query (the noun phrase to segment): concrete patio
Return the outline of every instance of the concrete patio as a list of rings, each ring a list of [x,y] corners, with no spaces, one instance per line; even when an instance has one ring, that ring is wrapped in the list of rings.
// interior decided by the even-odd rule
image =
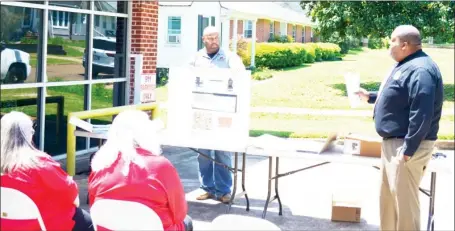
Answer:
[[[297,173],[279,180],[279,190],[283,206],[283,216],[278,216],[278,204],[276,200],[270,204],[266,219],[277,225],[283,230],[379,230],[379,171],[371,167],[353,165],[330,164]],[[218,216],[226,213],[226,205],[213,200],[205,201],[196,201],[195,197],[200,193],[197,166],[197,155],[189,149],[164,147],[164,155],[172,162],[179,172],[185,190],[189,208],[189,215],[193,218],[195,230],[210,230],[210,223]],[[247,156],[246,189],[250,198],[250,212],[245,211],[246,202],[244,198],[238,199],[232,208],[230,213],[257,217],[261,216],[267,194],[267,175],[268,163],[266,159],[262,157]],[[453,218],[454,214],[454,173],[450,174],[439,174],[437,180],[435,214],[435,230],[454,230]],[[335,222],[330,221],[332,196],[334,194],[349,194],[362,200],[361,223]],[[280,172],[288,171],[304,167],[315,163],[307,161],[281,158],[280,163]],[[80,188],[80,196],[82,208],[89,210],[85,203],[87,190],[87,174],[83,174],[75,176]],[[422,229],[426,229],[429,199],[421,193],[421,215]],[[423,179],[422,186],[429,189],[429,173]],[[450,157],[446,160],[453,164],[454,151],[444,151]],[[242,189],[239,181],[239,188]]]

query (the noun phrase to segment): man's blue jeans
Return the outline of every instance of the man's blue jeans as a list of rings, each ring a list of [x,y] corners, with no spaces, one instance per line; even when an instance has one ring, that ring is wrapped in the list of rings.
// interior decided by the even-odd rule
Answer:
[[[217,164],[212,161],[201,155],[198,155],[199,171],[199,177],[201,184],[201,188],[206,191],[217,197],[221,197],[226,194],[231,193],[232,180],[232,176],[230,171],[225,167],[221,165]],[[216,161],[224,164],[232,168],[231,152],[219,151],[215,150],[214,152]],[[212,154],[212,150],[200,149],[198,150],[204,154],[213,158]]]

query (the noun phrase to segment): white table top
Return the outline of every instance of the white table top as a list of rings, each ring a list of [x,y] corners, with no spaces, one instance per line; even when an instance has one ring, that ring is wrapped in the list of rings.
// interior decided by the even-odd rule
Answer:
[[[281,150],[272,150],[275,148],[268,148],[264,149],[253,146],[256,142],[258,138],[256,137],[251,137],[246,140],[228,140],[211,137],[196,135],[189,137],[185,137],[168,133],[164,131],[160,133],[161,145],[199,149],[221,150],[226,151],[244,153],[251,155],[273,157],[294,158],[298,158],[317,161],[361,165],[380,166],[381,162],[381,158],[368,157],[356,155],[344,154],[342,146],[336,145],[321,154],[316,154],[296,151],[294,150],[284,150],[287,148],[281,148],[284,146],[292,146],[296,141],[288,141],[294,143],[292,144],[286,145],[286,141],[281,141],[279,146]],[[432,159],[427,167],[428,171],[437,172],[452,173],[453,169],[453,156],[449,156],[445,158]],[[89,137],[91,138],[106,139],[107,135],[105,132],[101,133],[93,133],[76,130],[75,132],[75,136]],[[267,145],[272,147],[275,145]]]

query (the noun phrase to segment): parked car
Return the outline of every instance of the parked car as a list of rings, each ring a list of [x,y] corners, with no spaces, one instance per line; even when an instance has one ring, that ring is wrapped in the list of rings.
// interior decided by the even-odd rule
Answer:
[[[1,63],[0,78],[2,83],[23,83],[27,78],[30,74],[31,70],[30,61],[30,55],[24,51],[13,49],[6,48],[5,44],[1,44]]]
[[[92,73],[92,78],[96,78],[100,73],[109,74],[114,74],[114,68],[116,49],[116,39],[107,37],[93,37],[93,50]],[[85,57],[86,50],[84,50],[83,66],[86,68],[86,62]]]

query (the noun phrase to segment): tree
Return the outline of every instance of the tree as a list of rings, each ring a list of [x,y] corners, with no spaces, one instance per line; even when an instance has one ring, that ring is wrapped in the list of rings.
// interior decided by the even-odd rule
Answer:
[[[316,31],[322,38],[331,39],[337,38],[342,41],[351,36],[355,38],[365,37],[374,38],[381,38],[388,37],[396,26],[403,24],[409,24],[413,25],[420,30],[422,37],[428,37],[430,36],[443,39],[447,42],[453,42],[454,36],[454,15],[455,1],[443,1],[439,2],[433,1],[364,1],[301,1],[301,7],[308,10],[308,16],[311,16],[312,21],[319,23]]]
[[[19,8],[7,6],[2,5],[0,8],[0,15],[2,15],[0,22],[0,41],[8,43],[11,38],[12,38],[14,34],[20,27],[21,22],[22,18],[22,11],[18,11]]]

